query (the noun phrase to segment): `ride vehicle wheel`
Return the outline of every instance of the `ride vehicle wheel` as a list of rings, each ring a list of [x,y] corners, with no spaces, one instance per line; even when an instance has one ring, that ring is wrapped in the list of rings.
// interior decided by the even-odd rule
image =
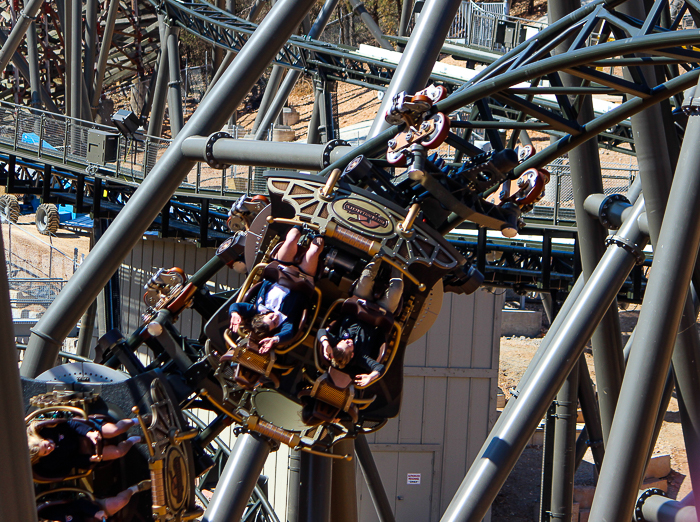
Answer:
[[[20,208],[18,200],[16,196],[12,194],[3,194],[0,198],[0,221],[4,223],[10,222],[12,223],[16,223],[20,214]]]
[[[390,150],[387,150],[386,158],[388,162],[392,165],[396,167],[405,167],[407,164],[407,160],[406,155],[401,152],[394,152]]]
[[[436,113],[432,118],[436,124],[435,130],[420,143],[426,148],[430,149],[438,147],[444,142],[448,135],[450,128],[450,120],[442,113]]]
[[[58,210],[55,204],[45,203],[38,206],[36,213],[36,229],[43,235],[47,235],[56,233],[59,227],[60,222]]]

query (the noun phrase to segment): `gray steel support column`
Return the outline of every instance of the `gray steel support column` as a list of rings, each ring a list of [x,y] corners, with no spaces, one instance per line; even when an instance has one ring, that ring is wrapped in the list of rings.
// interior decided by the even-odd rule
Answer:
[[[556,397],[556,402],[554,444],[550,520],[571,521],[573,505],[575,462],[576,429],[579,375],[579,366],[586,363],[583,354],[570,373]]]
[[[360,434],[355,440],[355,451],[373,503],[377,513],[380,522],[395,522],[394,515],[374,460],[368,443],[364,434]]]
[[[89,356],[92,345],[94,326],[97,310],[97,303],[95,300],[89,307],[80,320],[81,326],[79,331],[79,335],[76,350],[77,355],[88,358]]]
[[[179,43],[179,27],[170,26],[167,37],[167,46],[168,50],[167,54],[169,74],[170,80],[168,86],[168,108],[171,131],[171,137],[174,138],[179,134],[184,125],[182,101]]]
[[[70,13],[71,23],[71,31],[69,37],[71,42],[69,60],[70,73],[69,94],[71,102],[71,111],[70,116],[79,119],[81,118],[82,96],[82,0],[68,0],[71,5]]]
[[[551,512],[552,488],[552,467],[554,452],[554,432],[555,412],[556,408],[553,403],[547,410],[544,421],[541,468],[540,489],[540,501],[539,512],[537,522],[545,522],[549,520],[549,513]]]
[[[71,86],[71,75],[72,69],[71,65],[72,29],[73,22],[72,11],[73,0],[63,0],[63,16],[61,21],[64,37],[64,55],[65,59],[64,80],[64,114],[67,116],[72,116],[72,108],[71,108],[73,96],[70,90]]]
[[[320,144],[308,144],[292,142],[271,142],[237,139],[221,138],[215,142],[212,148],[212,155],[214,159],[222,164],[230,164],[306,170],[320,170],[324,167],[323,158],[325,146]],[[189,159],[201,161],[206,161],[205,149],[208,138],[202,137],[189,137],[183,143],[181,149],[183,155]],[[331,161],[338,159],[350,151],[352,147],[342,146],[333,150],[330,155]]]
[[[655,253],[654,268],[648,282],[631,352],[622,386],[618,410],[614,420],[597,489],[606,493],[594,498],[590,518],[591,522],[607,520],[629,520],[633,514],[637,488],[642,480],[648,452],[678,329],[685,306],[686,298],[700,243],[700,178],[697,171],[700,154],[697,144],[700,139],[700,116],[689,116],[678,163]],[[624,475],[624,482],[618,479]]]
[[[97,22],[98,0],[87,0],[86,6],[85,25],[84,82],[87,88],[87,95],[89,100],[93,100],[93,93],[95,66],[95,59],[97,39]]]
[[[335,127],[336,120],[334,117],[334,103],[332,95],[334,91],[330,88],[337,90],[337,85],[336,81],[317,78],[314,78],[314,88],[316,92],[316,96],[319,101],[319,111],[318,115],[319,119],[319,133],[321,143],[326,143],[336,138],[336,131],[340,131]]]
[[[599,473],[601,467],[604,455],[604,450],[602,428],[593,385],[587,365],[580,361],[579,366],[579,398],[586,428],[587,436],[596,467]]]
[[[413,11],[413,0],[403,0],[402,9],[399,27],[398,36],[404,37],[407,36],[408,30],[408,26],[410,23],[410,18]]]
[[[79,331],[79,335],[76,350],[77,355],[84,357],[89,357],[94,331],[94,327],[97,311],[97,301],[93,301],[83,315],[80,321],[81,326]],[[99,228],[94,225],[96,224],[93,220],[93,225],[92,232],[90,236],[90,251],[94,247],[97,240],[96,232]]]
[[[213,77],[205,92],[204,97],[206,97],[214,86],[219,80],[225,71],[232,62],[237,53],[228,50],[220,66],[215,72]],[[255,22],[259,13],[265,2],[265,0],[257,0],[251,8],[247,18],[248,21]]]
[[[319,129],[320,123],[320,100],[318,94],[314,88],[314,104],[308,127],[307,136],[307,144],[320,144],[320,133]]]
[[[0,504],[2,508],[0,519],[8,521],[21,521],[36,522],[37,514],[24,418],[25,413],[19,376],[17,369],[17,348],[14,341],[11,307],[9,297],[9,287],[5,259],[2,233],[0,233],[0,329],[3,333],[0,337],[0,395],[3,399],[0,403],[0,415],[3,420],[3,428],[0,432],[0,476],[6,477],[0,490]]]
[[[298,522],[330,522],[332,475],[332,459],[318,455],[302,452],[301,456],[300,471],[299,513]]]
[[[36,26],[33,21],[29,26],[27,32],[27,56],[29,67],[31,95],[31,106],[35,108],[41,108],[41,84],[39,68],[39,61],[37,52],[38,48]]]
[[[632,129],[634,133],[640,175],[647,208],[647,218],[652,246],[656,247],[672,182],[674,162],[678,159],[672,154],[678,147],[675,129],[671,132],[658,132],[667,127],[670,118],[664,114],[664,109],[671,111],[668,105],[657,104],[631,117]],[[694,487],[700,488],[700,345],[696,323],[696,314],[692,296],[688,291],[672,358],[681,422],[685,441],[691,480]],[[620,7],[621,11],[631,16],[645,16],[643,1],[629,1]],[[642,69],[648,84],[652,87],[658,84],[654,68],[647,67]]]
[[[391,82],[386,91],[377,115],[367,136],[368,140],[375,137],[391,126],[384,120],[384,115],[391,104],[394,96],[400,92],[405,91],[413,93],[426,87],[434,64],[440,52],[457,11],[461,4],[461,0],[427,0],[392,78]]]
[[[279,0],[241,50],[218,84],[190,118],[186,125],[121,211],[101,240],[90,253],[32,330],[21,371],[23,376],[34,377],[52,366],[63,340],[142,236],[194,165],[194,161],[184,159],[180,149],[185,138],[196,135],[207,135],[220,129],[243,99],[313,4],[313,0]]]
[[[573,507],[573,492],[574,476],[577,465],[576,458],[576,426],[578,391],[581,387],[580,378],[582,370],[588,375],[585,358],[583,356],[572,371],[557,395],[555,406],[553,457],[550,487],[551,493],[548,505],[549,520],[570,520]],[[551,324],[556,316],[555,303],[550,293],[541,293],[543,304],[548,318]],[[543,489],[543,495],[550,492]]]
[[[255,140],[262,140],[267,130],[274,121],[276,121],[295,85],[302,73],[302,70],[290,69],[288,72],[269,107],[258,125],[255,134]],[[323,32],[339,0],[326,0],[313,25],[307,36],[311,39],[317,39]],[[258,115],[262,112],[259,110]]]
[[[335,459],[332,462],[332,472],[331,513],[331,520],[334,522],[358,522],[357,499],[355,472],[355,460],[350,461]],[[354,455],[354,441],[351,439],[346,439],[337,443],[333,447],[333,453],[337,455]]]
[[[6,40],[0,49],[0,71],[4,71],[21,42],[29,26],[38,12],[43,3],[43,0],[30,0],[24,4],[24,8],[20,12],[16,24],[12,29]]]
[[[279,88],[284,75],[285,69],[275,64],[272,68],[258,111],[252,127],[251,133],[257,136],[258,131],[261,127],[261,123],[264,117],[269,110],[273,100]],[[267,128],[263,128],[263,132],[267,132],[269,129],[269,125]],[[271,136],[269,141],[272,141]]]
[[[569,152],[569,159],[583,275],[586,280],[594,271],[605,250],[605,242],[608,232],[599,219],[591,217],[584,209],[584,201],[590,194],[604,193],[598,149],[596,140],[589,140]],[[614,300],[591,339],[595,367],[601,418],[604,440],[608,437],[620,389],[624,367],[617,300]],[[550,0],[549,5],[549,13],[550,21],[554,22],[567,16],[581,6],[574,0]],[[592,120],[594,116],[591,96],[587,96],[583,99],[579,112],[579,122],[583,123]],[[580,86],[580,79],[564,74],[561,82],[566,86]],[[558,53],[566,52],[570,40],[556,48]]]
[[[543,356],[547,351],[552,340],[556,338],[557,333],[565,319],[577,301],[583,290],[585,285],[583,277],[579,277],[576,281],[567,298],[559,310],[551,324],[545,337],[540,344],[536,352],[519,382],[514,393],[517,396],[525,385],[536,368]]]
[[[525,384],[509,402],[494,426],[441,520],[445,522],[479,522],[485,515],[561,385],[580,357],[587,341],[617,294],[636,261],[632,252],[613,242],[609,247],[570,311],[564,315],[563,308],[557,316],[564,318],[554,337],[530,374]],[[617,234],[626,243],[635,244],[641,248],[646,244],[646,239],[638,228],[637,219],[645,207],[641,198]]]
[[[301,451],[290,449],[288,458],[287,503],[286,522],[298,522],[299,508],[300,480],[300,471]]]
[[[692,503],[693,493],[690,493],[691,501],[689,502],[685,499],[679,502],[659,495],[654,495],[644,500],[641,509],[641,519],[645,522],[698,522],[698,516],[695,505]]]
[[[255,22],[257,19],[263,7],[267,0],[256,0],[252,6],[248,16],[246,19],[249,21]]]
[[[105,24],[105,28],[102,39],[92,91],[93,95],[91,104],[93,115],[96,114],[97,109],[102,90],[107,61],[114,31],[115,23],[118,12],[119,0],[110,0],[108,12]],[[163,47],[161,40],[161,48]]]
[[[378,25],[368,12],[363,3],[359,0],[350,0],[350,3],[354,11],[359,14],[362,21],[381,48],[393,51],[395,50],[383,36],[383,33]]]
[[[86,121],[94,121],[91,110],[90,99],[88,95],[88,88],[85,82],[84,76],[82,74],[80,78],[81,88],[81,118]]]
[[[158,59],[157,76],[149,120],[147,134],[156,137],[161,137],[168,88],[167,83],[169,75],[169,70],[167,54],[167,27],[164,22],[164,15],[160,13],[158,14],[161,44],[160,49],[160,55]]]
[[[203,517],[203,522],[219,522],[240,521],[249,499],[254,489],[267,458],[271,450],[271,444],[260,436],[244,433],[238,436],[229,456],[212,498]]]

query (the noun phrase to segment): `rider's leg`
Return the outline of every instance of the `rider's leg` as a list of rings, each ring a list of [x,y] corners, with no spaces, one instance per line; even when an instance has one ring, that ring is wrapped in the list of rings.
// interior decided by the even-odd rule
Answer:
[[[378,261],[372,261],[365,266],[353,292],[354,295],[362,299],[373,301],[373,290],[375,279],[378,273],[381,263]]]
[[[388,287],[381,298],[376,303],[389,312],[394,313],[400,301],[403,292],[404,284],[401,272],[395,268],[392,268],[391,277]]]
[[[301,235],[299,228],[294,227],[289,230],[286,236],[285,240],[277,254],[276,259],[284,263],[292,263],[297,253],[298,245],[298,241]]]
[[[318,261],[324,245],[324,238],[319,236],[314,238],[306,252],[299,266],[300,269],[308,275],[315,276],[318,268]]]

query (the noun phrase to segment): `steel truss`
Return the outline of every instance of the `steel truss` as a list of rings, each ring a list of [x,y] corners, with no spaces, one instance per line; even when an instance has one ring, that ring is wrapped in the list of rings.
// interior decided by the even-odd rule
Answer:
[[[571,429],[569,409],[579,391],[601,478],[590,519],[594,521],[631,519],[634,511],[645,520],[661,519],[661,508],[681,511],[687,504],[668,505],[652,493],[639,495],[637,490],[675,379],[692,475],[696,475],[700,443],[696,430],[700,351],[690,287],[700,282],[695,261],[700,242],[699,112],[694,92],[681,98],[682,91],[698,85],[699,31],[677,29],[686,10],[700,20],[700,4],[687,0],[674,21],[665,16],[666,3],[657,1],[647,16],[625,10],[635,2],[597,0],[573,12],[567,13],[533,39],[512,50],[430,109],[428,116],[471,108],[470,118],[454,127],[483,128],[497,152],[514,146],[523,130],[561,134],[556,142],[513,168],[513,177],[568,153],[581,153],[584,143],[607,133],[608,146],[638,153],[645,196],[623,205],[609,238],[599,235],[611,227],[602,211],[583,207],[588,198],[595,197],[599,171],[592,162],[572,173],[584,195],[576,201],[582,267],[554,248],[544,232],[541,253],[515,245],[495,245],[491,251],[493,270],[489,274],[485,236],[481,232],[475,244],[459,244],[492,283],[499,284],[502,273],[512,275],[523,289],[553,292],[578,277],[557,315],[551,302],[552,324],[546,338],[444,514],[442,521],[481,521],[535,429],[559,393],[555,435]],[[322,66],[346,80],[379,83],[389,66],[365,60],[355,62],[332,46],[289,36],[311,6],[311,1],[280,0],[259,28],[201,3],[181,4],[166,0],[168,14],[177,24],[240,54],[130,198],[126,190],[116,198],[126,203],[95,248],[35,328],[20,372],[30,378],[53,366],[60,343],[164,207],[177,206],[188,222],[191,209],[170,200],[201,153],[185,153],[187,145],[219,131],[269,63],[299,70]],[[413,149],[409,167],[419,174],[382,184],[375,178],[343,181],[343,190],[374,191],[399,208],[435,200],[452,210],[440,229],[444,235],[466,218],[498,225],[499,219],[467,207],[473,200],[445,190],[438,168],[419,147]],[[264,461],[281,434],[248,429],[234,448],[204,520],[238,518],[243,513]],[[595,359],[623,364],[620,335],[604,318],[622,290],[638,301],[645,287],[638,330],[625,352],[628,359],[625,377],[598,376],[600,411],[596,410],[589,379],[578,364],[586,342],[593,337]],[[178,335],[168,309],[153,319],[167,331],[169,342],[158,355],[178,369],[187,398],[193,383],[209,386],[202,395],[215,406],[221,390],[207,382],[192,342]],[[376,169],[383,169],[387,144],[405,125],[385,126],[380,113],[375,138],[335,159],[313,179],[320,185],[362,153]],[[556,491],[572,478],[571,438],[557,436],[552,467],[556,483],[548,494],[551,506],[566,504],[570,491]],[[147,371],[133,354],[133,347],[141,344],[140,332],[110,345],[111,365],[122,363],[135,375]],[[415,80],[430,61],[416,57],[397,67],[392,87]],[[597,115],[584,103],[593,93],[619,96],[625,101],[609,112]],[[327,486],[330,467],[311,457],[303,470],[306,487],[312,477]],[[450,133],[446,141],[471,159],[479,153],[458,133]],[[195,289],[226,263],[215,258],[193,277]],[[306,506],[327,507],[331,491],[306,491]],[[650,240],[657,252],[648,282],[644,283],[645,246]],[[658,151],[640,147],[656,129],[653,120],[664,130]],[[654,185],[655,167],[676,175],[672,186]],[[203,291],[193,299],[203,315],[214,299]],[[43,185],[35,179],[32,187],[52,197],[45,168]],[[385,494],[375,476],[371,487],[379,505]],[[213,144],[206,151],[208,162],[223,165]],[[614,128],[630,117],[634,134]],[[205,209],[199,218],[200,227],[209,223]],[[599,67],[614,67],[624,74],[600,71]],[[498,131],[513,130],[504,143]],[[648,111],[662,107],[658,120]],[[557,103],[537,96],[554,95]],[[660,198],[653,188],[665,190]],[[526,279],[536,272],[541,279]],[[379,506],[383,518],[391,517]]]

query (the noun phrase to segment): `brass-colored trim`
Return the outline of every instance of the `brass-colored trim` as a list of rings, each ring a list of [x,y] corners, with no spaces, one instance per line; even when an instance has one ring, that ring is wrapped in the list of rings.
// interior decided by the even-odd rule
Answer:
[[[350,229],[338,224],[333,221],[328,221],[325,231],[327,237],[336,239],[352,247],[367,253],[371,256],[375,256],[381,251],[382,243]]]
[[[258,277],[257,272],[264,270],[268,263],[258,263],[250,272],[246,279],[242,288],[237,297],[236,302],[238,303],[242,302],[246,294],[250,288],[254,285],[257,280],[254,281],[255,277]]]
[[[281,224],[298,225],[305,226],[317,231],[320,230],[320,226],[315,223],[307,222],[296,219],[278,218],[272,217],[274,216],[269,216],[266,221],[270,224],[277,223]]]
[[[302,451],[312,454],[329,458],[350,461],[353,459],[352,455],[338,455],[320,452],[306,447],[302,447],[301,450]]]
[[[333,195],[333,190],[341,174],[341,170],[336,168],[332,170],[324,186],[319,190],[319,195],[322,199],[327,200],[332,199]]]
[[[417,278],[411,274],[402,266],[389,257],[383,254],[379,256],[382,261],[386,262],[401,272],[405,276],[411,280],[417,286],[420,291],[425,291],[426,289],[425,284],[419,282]]]
[[[239,424],[243,424],[243,418],[235,414],[228,410],[220,404],[209,394],[207,390],[203,389],[199,392],[201,396],[206,398],[211,404],[224,414],[230,417]]]
[[[87,413],[82,409],[77,407],[57,405],[57,406],[46,407],[36,410],[25,417],[25,423],[29,422],[38,416],[45,413],[55,411],[62,411],[71,412],[78,415],[84,419],[87,419]]]
[[[152,447],[152,442],[149,431],[140,413],[138,406],[132,406],[132,412],[136,415],[143,433],[146,445],[148,449],[150,457],[154,457],[155,453]]]
[[[405,233],[409,233],[413,227],[415,220],[418,215],[420,211],[420,203],[414,203],[410,208],[403,222],[398,224],[398,228],[401,232]]]
[[[71,492],[82,493],[86,495],[93,501],[96,499],[95,495],[89,491],[81,488],[75,487],[70,487],[66,486],[66,487],[57,488],[42,492],[36,495],[35,500],[38,501],[42,497],[46,495],[54,493]]]
[[[175,442],[179,444],[181,442],[193,439],[199,434],[198,430],[194,429],[192,429],[177,435],[173,438]]]
[[[59,482],[64,482],[82,479],[91,475],[93,470],[86,471],[86,472],[74,475],[69,475],[69,476],[52,479],[38,479],[34,476],[33,479],[34,483],[39,484],[51,484]]]

